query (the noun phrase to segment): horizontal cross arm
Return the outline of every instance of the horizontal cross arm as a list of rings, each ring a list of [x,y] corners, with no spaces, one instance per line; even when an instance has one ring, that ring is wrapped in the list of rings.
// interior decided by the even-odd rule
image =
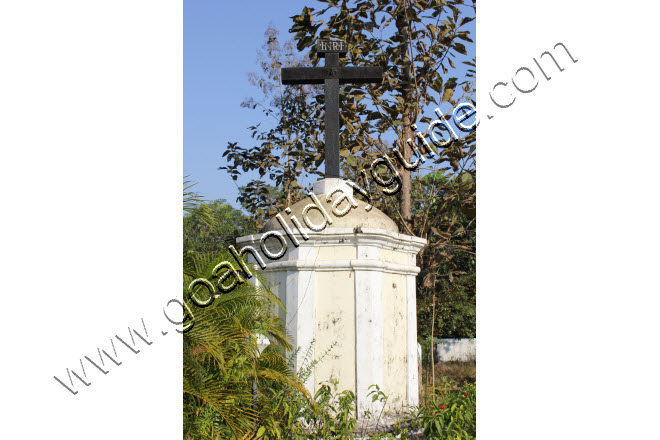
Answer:
[[[282,68],[281,73],[282,83],[286,85],[295,84],[323,84],[325,79],[329,78],[328,73],[328,68],[322,67],[297,67],[293,68]]]
[[[345,84],[350,83],[359,84],[378,83],[382,82],[383,75],[383,71],[381,67],[341,67],[339,70],[339,79],[341,84]]]
[[[325,79],[337,78],[341,84],[345,84],[349,83],[358,84],[379,83],[382,81],[383,71],[381,67],[298,67],[294,68],[281,68],[282,84],[323,84]]]

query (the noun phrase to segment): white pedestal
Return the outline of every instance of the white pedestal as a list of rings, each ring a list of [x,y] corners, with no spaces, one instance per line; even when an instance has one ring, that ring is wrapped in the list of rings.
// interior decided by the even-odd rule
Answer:
[[[301,348],[296,367],[301,368],[302,357],[313,341],[316,358],[335,344],[329,355],[316,367],[312,376],[306,384],[312,394],[318,389],[319,384],[333,377],[339,381],[339,390],[349,389],[356,393],[359,416],[366,410],[379,412],[381,408],[367,397],[370,385],[377,384],[389,398],[386,411],[400,411],[406,405],[418,405],[418,381],[415,277],[420,270],[415,264],[417,254],[425,244],[427,240],[398,233],[395,224],[381,212],[374,208],[366,212],[364,201],[340,218],[331,213],[332,203],[340,194],[327,200],[324,195],[341,183],[341,179],[325,179],[315,184],[314,191],[334,222],[318,232],[294,226],[291,217],[296,215],[302,224],[303,209],[312,202],[309,197],[281,213],[282,219],[296,238],[297,246],[279,222],[269,222],[264,233],[239,238],[236,245],[239,251],[247,245],[259,250],[265,233],[272,237],[276,230],[287,244],[286,252],[278,260],[268,259],[262,254],[266,267],[263,271],[273,292],[285,303],[286,311],[285,321],[294,346]],[[265,244],[274,254],[278,239],[270,237]],[[313,223],[317,226],[323,218],[318,210]]]

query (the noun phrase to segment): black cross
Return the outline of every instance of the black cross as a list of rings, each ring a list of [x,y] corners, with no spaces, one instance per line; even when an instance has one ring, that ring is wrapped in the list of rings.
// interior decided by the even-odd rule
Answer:
[[[381,83],[383,75],[382,67],[344,67],[339,65],[339,57],[345,56],[347,49],[347,44],[343,41],[318,40],[316,49],[318,56],[325,59],[325,67],[313,67],[281,68],[282,84],[324,84],[325,100],[325,139],[326,157],[325,178],[340,178],[339,157],[339,84],[351,83],[356,84]]]

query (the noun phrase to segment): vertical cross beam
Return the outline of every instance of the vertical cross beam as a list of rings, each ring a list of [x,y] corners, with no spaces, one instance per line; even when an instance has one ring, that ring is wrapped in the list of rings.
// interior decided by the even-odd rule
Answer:
[[[339,66],[339,53],[327,53],[325,56],[325,67],[329,69],[329,77],[324,80],[325,104],[325,174],[326,178],[340,178],[339,151],[339,79],[336,73]]]
[[[281,74],[282,84],[324,84],[325,104],[325,178],[340,178],[339,130],[339,84],[366,84],[381,83],[383,75],[382,67],[345,67],[339,65],[339,58],[346,55],[348,45],[343,41],[318,40],[317,51],[318,56],[325,59],[325,67],[301,67],[281,68]]]

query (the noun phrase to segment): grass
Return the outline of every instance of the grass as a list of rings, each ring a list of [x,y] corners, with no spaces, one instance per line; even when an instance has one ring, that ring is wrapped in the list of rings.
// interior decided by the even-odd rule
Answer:
[[[435,365],[435,377],[431,381],[431,366],[425,365],[423,369],[423,388],[420,392],[420,398],[424,399],[431,391],[435,387],[430,384],[439,384],[443,377],[456,384],[455,388],[458,389],[465,383],[475,383],[476,379],[476,361],[450,361],[448,362],[440,362]]]

